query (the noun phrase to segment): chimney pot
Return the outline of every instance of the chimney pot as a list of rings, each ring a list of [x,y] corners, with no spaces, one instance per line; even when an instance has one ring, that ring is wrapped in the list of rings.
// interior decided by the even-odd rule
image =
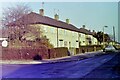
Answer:
[[[68,19],[66,19],[66,23],[69,24],[70,20]]]
[[[84,30],[85,29],[85,25],[83,25]]]
[[[59,15],[57,14],[54,15],[55,20],[59,20]]]

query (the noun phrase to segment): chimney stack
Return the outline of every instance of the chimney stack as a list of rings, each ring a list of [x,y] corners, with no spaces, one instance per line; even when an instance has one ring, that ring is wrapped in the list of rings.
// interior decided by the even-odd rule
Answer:
[[[66,23],[69,24],[70,20],[68,19],[66,19]]]
[[[41,16],[44,16],[44,9],[40,9],[39,12]]]
[[[59,15],[57,14],[54,15],[55,20],[59,20]]]
[[[85,25],[81,26],[85,29]]]

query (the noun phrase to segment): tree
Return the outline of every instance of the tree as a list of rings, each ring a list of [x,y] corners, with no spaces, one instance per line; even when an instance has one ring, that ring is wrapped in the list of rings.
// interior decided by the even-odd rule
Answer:
[[[40,26],[36,25],[32,25],[28,22],[32,21],[30,19],[26,19],[26,16],[29,15],[29,14],[32,10],[26,5],[17,5],[9,7],[8,8],[4,10],[3,15],[2,22],[5,27],[6,25],[6,29],[8,29],[8,36],[9,40],[12,44],[15,43],[21,43],[26,44],[30,42],[30,44],[37,46],[40,46],[41,44],[44,45],[49,48],[49,47],[53,47],[52,46],[47,38],[45,38],[42,34],[42,32]]]
[[[3,8],[2,22],[4,26],[6,26],[10,23],[16,21],[25,15],[30,13],[32,10],[31,11],[30,7],[27,7],[29,6],[24,4],[20,5],[21,4],[17,5],[5,8],[4,10]]]
[[[27,19],[22,19],[23,17],[27,15],[32,11],[29,6],[24,4],[22,5],[17,5],[9,7],[8,6],[5,10],[4,8],[2,20],[3,25],[7,28],[5,29],[8,29],[8,34],[9,40],[13,40],[17,39],[22,40],[22,37],[27,34],[30,33],[28,34],[33,34],[30,36],[34,36],[33,35],[38,38],[41,33],[40,29],[38,28],[40,27],[33,26],[29,26],[31,25],[27,22],[31,21]]]
[[[20,5],[11,6],[4,9],[3,9],[2,24],[5,28],[3,29],[7,29],[8,33],[8,38],[11,40],[18,39],[16,38],[20,39],[23,37],[21,36],[25,33],[24,29],[25,31],[24,27],[25,29],[25,23],[24,25],[20,24],[18,27],[18,25],[10,26],[11,23],[15,22],[21,18],[22,17],[28,14],[33,10],[29,9],[31,8],[27,6],[29,5],[21,4],[23,5],[18,4]]]
[[[96,37],[99,42],[102,43],[103,41],[103,31],[102,33],[101,31],[96,33],[95,32],[94,37]],[[105,42],[111,41],[110,40],[110,38],[108,34],[104,34],[105,38]]]

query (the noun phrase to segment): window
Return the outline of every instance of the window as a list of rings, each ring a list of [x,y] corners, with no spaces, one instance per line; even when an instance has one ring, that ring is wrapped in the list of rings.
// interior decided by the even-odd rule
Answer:
[[[64,30],[62,28],[61,30],[61,34],[64,34]]]
[[[75,41],[78,42],[78,40]]]
[[[60,34],[62,33],[60,27],[58,30],[59,35]]]
[[[92,41],[89,41],[90,46],[92,43]]]
[[[44,26],[44,31],[47,32],[47,28],[45,27]]]
[[[59,41],[60,47],[63,47],[63,40],[61,38]]]
[[[74,36],[74,32],[72,32],[72,36]]]
[[[64,41],[61,39],[59,39],[59,41]]]
[[[67,41],[64,41],[64,47],[67,47]]]
[[[54,33],[55,29],[54,31],[54,28],[51,28],[51,33]]]
[[[67,31],[65,29],[64,31],[65,35],[67,35]]]

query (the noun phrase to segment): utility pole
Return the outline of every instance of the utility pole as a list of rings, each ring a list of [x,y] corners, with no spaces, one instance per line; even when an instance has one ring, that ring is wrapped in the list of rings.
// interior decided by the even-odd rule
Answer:
[[[113,25],[113,31],[114,41],[115,43],[115,27]]]
[[[103,28],[103,49],[104,47],[104,26]]]
[[[105,38],[104,31],[104,27],[108,28],[107,27],[109,26],[103,26],[103,48],[105,48]]]

